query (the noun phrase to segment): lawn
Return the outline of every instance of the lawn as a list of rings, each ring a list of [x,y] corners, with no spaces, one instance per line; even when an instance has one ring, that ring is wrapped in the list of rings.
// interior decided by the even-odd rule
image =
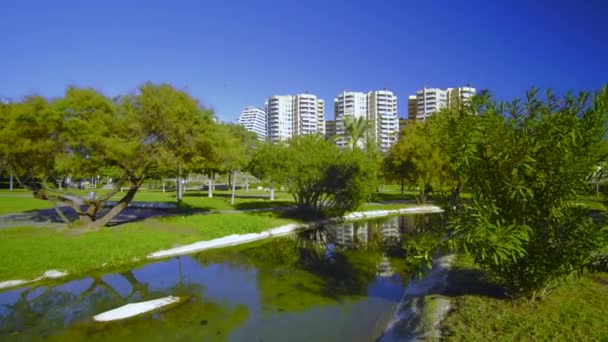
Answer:
[[[241,234],[261,231],[296,221],[292,219],[281,218],[278,213],[248,213],[214,214],[170,217],[154,219],[86,232],[69,229],[36,228],[28,227],[0,229],[0,280],[32,278],[37,276],[49,269],[65,270],[72,274],[82,274],[104,268],[112,268],[133,263],[134,259],[143,258],[151,252],[197,241],[208,240],[232,234]]]
[[[449,278],[452,285],[464,289],[463,293],[458,293],[454,302],[455,310],[451,312],[443,323],[443,339],[451,341],[572,341],[591,340],[604,341],[608,340],[608,273],[587,274],[558,288],[541,301],[510,300],[500,297],[497,287],[484,279],[483,274],[471,264],[470,260],[460,258]]]
[[[195,191],[185,191],[182,205],[186,208],[209,211],[218,210],[246,209],[291,206],[293,205],[293,197],[289,194],[285,192],[275,191],[275,201],[268,200],[268,193],[260,190],[249,190],[251,191],[240,190],[236,191],[235,205],[230,205],[231,192],[218,190],[214,192],[214,198],[208,198],[207,192]],[[0,190],[0,214],[16,213],[34,210],[52,208],[52,204],[48,201],[37,199],[32,196],[31,192],[23,190]],[[176,203],[175,192],[166,192],[142,189],[136,195],[134,201],[149,202],[157,202]],[[71,193],[82,195],[88,194],[91,190],[84,190],[70,189]],[[111,200],[118,200],[122,197],[119,194],[111,198]],[[99,190],[96,194],[101,195],[108,190]]]

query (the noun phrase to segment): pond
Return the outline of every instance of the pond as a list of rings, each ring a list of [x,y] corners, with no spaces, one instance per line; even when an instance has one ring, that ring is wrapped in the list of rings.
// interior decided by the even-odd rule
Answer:
[[[436,214],[400,216],[366,221],[337,224],[252,244],[203,252],[149,263],[133,269],[46,285],[34,285],[0,292],[0,341],[42,340],[134,340],[157,341],[196,340],[265,341],[369,341],[381,336],[401,299],[411,273],[403,261],[402,242],[407,238],[437,228],[441,223],[441,217]],[[99,323],[92,320],[92,316],[128,303],[170,296],[188,297],[183,303],[156,313],[117,322]]]

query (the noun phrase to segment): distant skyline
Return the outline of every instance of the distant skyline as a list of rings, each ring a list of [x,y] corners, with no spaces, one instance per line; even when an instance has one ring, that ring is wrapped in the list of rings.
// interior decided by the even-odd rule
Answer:
[[[533,85],[562,93],[569,90],[596,90],[608,81],[608,26],[605,22],[608,11],[608,1],[598,0],[576,1],[403,1],[229,1],[28,1],[4,1],[0,6],[0,98],[17,98],[31,94],[53,97],[61,96],[68,85],[91,86],[110,96],[135,91],[144,81],[167,82],[199,99],[203,105],[213,108],[220,119],[234,122],[245,105],[261,106],[270,95],[310,92],[326,101],[326,119],[333,118],[333,98],[342,91],[367,91],[388,88],[399,97],[398,113],[401,118],[407,116],[407,97],[424,86],[446,88],[470,84],[479,90],[488,89],[500,100],[521,97]]]

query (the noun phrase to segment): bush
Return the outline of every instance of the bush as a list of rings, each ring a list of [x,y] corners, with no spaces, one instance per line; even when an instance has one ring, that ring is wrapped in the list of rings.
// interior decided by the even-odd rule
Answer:
[[[559,100],[549,92],[545,101],[539,100],[533,89],[522,107],[517,101],[507,105],[499,105],[486,100],[469,109],[469,118],[474,118],[475,127],[465,144],[452,159],[457,161],[457,170],[466,186],[472,193],[473,199],[452,223],[451,243],[453,248],[459,248],[471,255],[476,263],[485,269],[514,296],[536,297],[544,295],[562,279],[580,273],[594,261],[594,257],[608,242],[608,231],[601,225],[592,221],[586,208],[575,204],[577,194],[587,190],[587,181],[601,161],[595,152],[604,138],[608,108],[608,87],[595,96],[592,104],[588,103],[588,94],[581,94],[577,99],[569,96]],[[446,115],[446,121],[451,119],[458,132],[458,117]]]
[[[309,210],[317,215],[338,215],[357,209],[369,199],[373,190],[376,170],[372,160],[358,150],[342,150],[318,136],[301,136],[291,139],[287,144],[268,144],[260,147],[253,158],[249,168],[254,175],[276,185],[286,186],[287,190],[292,194],[298,207],[303,210]]]

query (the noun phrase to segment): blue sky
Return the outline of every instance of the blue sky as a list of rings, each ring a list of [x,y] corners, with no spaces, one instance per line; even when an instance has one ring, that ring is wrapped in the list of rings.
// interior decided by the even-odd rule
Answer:
[[[213,107],[220,118],[233,121],[245,105],[262,105],[269,95],[309,91],[327,100],[326,118],[333,117],[333,97],[343,90],[365,91],[386,88],[394,91],[399,98],[399,116],[406,116],[406,97],[423,86],[446,87],[470,84],[479,89],[489,89],[499,100],[521,97],[530,86],[551,87],[559,92],[597,89],[608,80],[608,0],[572,1],[450,1],[356,1],[154,1],[27,1],[5,0],[0,3],[0,97],[18,98],[24,95],[37,94],[50,97],[61,95],[68,85],[91,86],[109,95],[135,91],[138,85],[146,81],[168,82],[191,93],[205,105]]]

